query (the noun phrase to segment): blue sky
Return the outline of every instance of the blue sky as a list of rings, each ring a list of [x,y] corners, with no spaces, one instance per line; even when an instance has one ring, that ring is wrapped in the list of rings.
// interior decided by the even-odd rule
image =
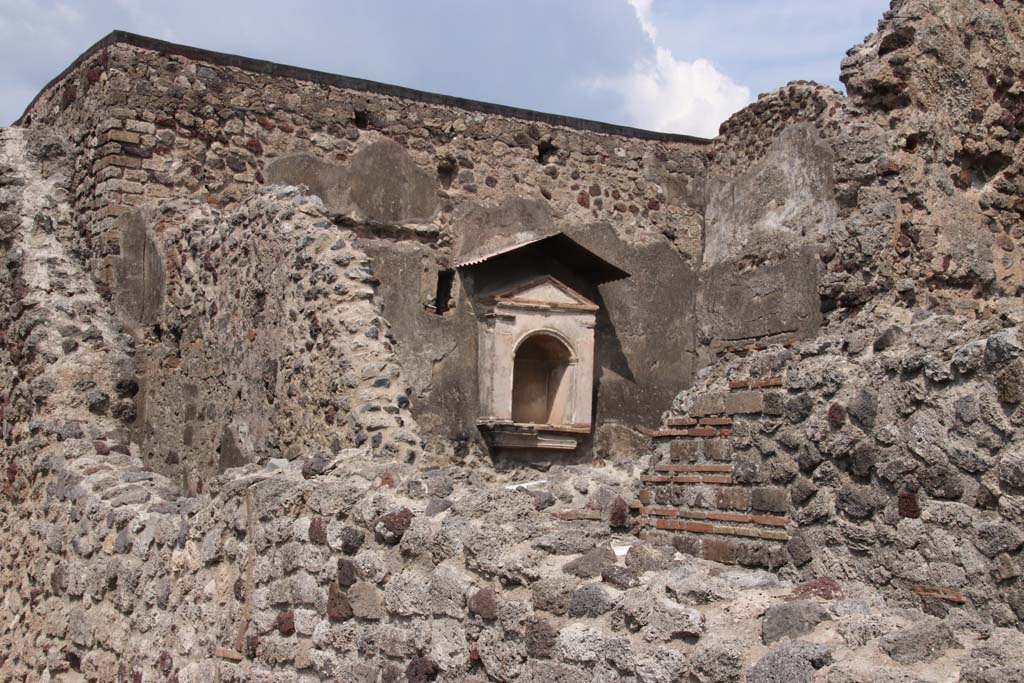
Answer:
[[[720,122],[758,95],[797,79],[813,80],[838,86],[839,63],[846,50],[873,31],[889,0],[533,0],[301,0],[266,2],[259,0],[181,0],[157,2],[142,0],[0,0],[0,125],[14,121],[38,90],[96,40],[116,28],[191,45],[464,97],[658,130],[713,137]]]

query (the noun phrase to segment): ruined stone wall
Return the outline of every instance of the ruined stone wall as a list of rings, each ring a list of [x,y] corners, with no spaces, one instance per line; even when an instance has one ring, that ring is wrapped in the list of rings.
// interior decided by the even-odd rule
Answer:
[[[30,130],[0,131],[0,247],[4,265],[0,312],[5,337],[0,359],[0,394],[4,411],[4,486],[0,502],[0,675],[6,680],[101,681],[489,681],[612,680],[639,683],[769,681],[826,668],[836,681],[862,680],[864,670],[886,676],[960,669],[995,676],[1017,676],[1020,668],[1000,655],[1022,641],[1007,631],[979,628],[961,614],[926,621],[922,639],[919,615],[894,613],[877,593],[859,584],[794,586],[773,575],[674,556],[671,548],[636,542],[625,501],[635,496],[636,462],[552,468],[544,480],[519,487],[478,466],[431,468],[402,462],[404,452],[375,452],[372,438],[358,448],[358,429],[336,427],[341,450],[316,450],[333,428],[303,421],[321,406],[300,401],[330,390],[332,397],[379,405],[393,420],[409,416],[377,381],[333,388],[329,363],[372,368],[389,360],[385,333],[365,335],[375,311],[359,253],[320,211],[320,202],[289,188],[258,192],[228,212],[177,203],[167,206],[166,244],[182,246],[180,267],[163,281],[168,295],[187,316],[183,362],[136,348],[113,305],[98,294],[86,267],[64,243],[72,213],[65,174],[72,150]],[[286,431],[310,430],[299,458],[242,465],[206,481],[199,495],[181,494],[179,483],[146,467],[144,445],[130,433],[133,365],[152,362],[162,391],[177,392],[195,373],[223,373],[224,393],[196,400],[204,410],[230,400],[238,386],[256,418]],[[307,383],[301,392],[273,394],[277,412],[263,408],[262,348],[285,336],[279,382]],[[252,367],[210,368],[199,340],[235,348],[251,344]],[[204,256],[221,258],[218,278],[204,272]],[[389,444],[399,432],[395,423],[376,430]],[[888,666],[874,662],[876,646],[891,653]],[[321,315],[322,335],[309,336],[313,315]],[[298,298],[310,305],[302,315],[290,316]],[[307,270],[299,262],[316,257],[317,267]],[[778,639],[802,634],[814,643]],[[269,268],[257,248],[280,264]],[[213,458],[211,438],[199,444]],[[340,309],[352,325],[331,316]]]
[[[1015,184],[1019,156],[1016,118],[1022,39],[1020,5],[1015,3],[895,2],[874,35],[850,52],[841,72],[850,97],[819,85],[795,82],[763,97],[725,122],[710,154],[706,228],[698,316],[710,366],[700,371],[695,387],[680,394],[656,440],[659,457],[647,473],[637,510],[648,533],[670,536],[683,551],[731,563],[778,567],[798,575],[843,576],[885,588],[894,600],[939,614],[965,603],[999,624],[1019,624],[1024,617],[1021,461],[1020,322],[1016,205],[1022,194]]]
[[[1024,35],[1021,30],[1022,9],[1018,3],[976,3],[896,2],[876,35],[852,51],[842,65],[842,78],[848,87],[852,112],[885,128],[884,153],[877,162],[880,180],[896,208],[890,256],[893,280],[916,283],[919,296],[968,314],[986,314],[993,304],[970,300],[1020,295],[1020,186],[1021,87],[1018,82],[1024,62]]]
[[[681,550],[714,560],[753,566],[783,567],[783,574],[853,578],[886,590],[890,599],[940,615],[965,602],[999,624],[1012,626],[1024,618],[1024,516],[1022,418],[1020,315],[1012,321],[989,320],[967,323],[959,317],[905,309],[880,300],[858,315],[830,326],[812,341],[729,356],[715,365],[696,387],[681,394],[674,405],[676,436],[666,431],[646,481],[640,520],[656,534],[667,534]],[[699,420],[720,428],[683,427]]]
[[[1022,60],[1021,9],[1016,3],[898,1],[865,43],[850,50],[840,73],[850,95],[846,98],[826,87],[796,82],[763,97],[725,122],[711,152],[707,236],[703,268],[712,268],[728,257],[754,281],[759,258],[777,267],[778,255],[788,248],[818,250],[818,282],[824,310],[859,305],[880,292],[894,290],[908,300],[977,318],[998,313],[1020,285],[1017,212],[1021,190],[1016,181],[1020,156],[1017,114],[1022,97],[1016,82]]]
[[[112,419],[118,427],[114,445],[100,444],[101,450],[135,443],[146,466],[175,480],[184,492],[200,493],[211,476],[246,463],[338,452],[342,447],[364,445],[377,458],[415,463],[423,451],[387,326],[375,297],[367,256],[355,246],[355,236],[324,217],[320,200],[301,195],[295,188],[278,188],[270,195],[255,194],[228,216],[204,204],[170,201],[151,213],[133,212],[122,217],[124,242],[132,247],[113,261],[117,290],[112,303],[100,297],[83,305],[88,313],[99,307],[116,314],[108,346],[97,327],[81,317],[73,302],[64,303],[67,325],[48,320],[38,309],[13,300],[9,305],[13,316],[4,329],[11,360],[26,367],[39,360],[68,366],[69,375],[15,401],[13,397],[28,391],[26,378],[12,374],[11,399],[5,402],[5,423],[27,422],[36,411],[60,411],[49,396],[67,397],[76,412]],[[93,280],[75,252],[68,175],[60,177],[60,221],[49,213],[40,213],[41,229],[54,245],[11,242],[12,255],[59,248],[62,259],[93,287]],[[73,148],[55,143],[57,136],[42,136],[41,153],[55,154],[63,172],[73,161]],[[8,268],[7,296],[21,296],[34,269]],[[60,335],[59,344],[40,360],[35,347],[48,335]],[[67,288],[58,274],[54,285],[42,283],[36,295],[44,299],[49,288]],[[78,355],[94,346],[104,351],[100,361]],[[96,363],[110,370],[102,382],[94,378]],[[11,214],[11,234],[17,229],[17,214]],[[109,355],[111,346],[131,353]],[[9,440],[14,438],[11,426],[4,426]],[[157,277],[147,266],[160,264]],[[26,179],[13,187],[30,186]]]
[[[276,188],[269,194],[254,194],[228,215],[182,202],[165,204],[149,218],[159,236],[160,261],[166,264],[164,304],[153,314],[135,364],[140,382],[138,411],[131,434],[151,467],[180,481],[184,490],[197,494],[209,475],[252,462],[296,458],[318,452],[335,453],[347,445],[363,446],[378,459],[414,463],[423,454],[417,426],[409,411],[409,392],[394,356],[389,327],[374,296],[374,279],[367,256],[355,246],[355,235],[338,227],[323,215],[320,200],[301,195],[295,188]],[[141,227],[146,221],[139,214],[129,218]]]
[[[135,681],[387,679],[464,681],[472,671],[538,672],[579,667],[649,671],[650,680],[666,680],[687,665],[682,655],[656,655],[641,639],[615,638],[617,656],[605,660],[606,635],[578,624],[549,622],[563,615],[579,580],[570,576],[537,593],[538,615],[517,594],[497,597],[494,589],[502,582],[523,586],[551,573],[547,552],[572,556],[611,536],[607,520],[568,523],[538,510],[535,496],[486,485],[469,470],[425,470],[388,446],[416,434],[416,426],[394,394],[401,378],[386,386],[377,381],[391,361],[384,328],[367,335],[376,312],[360,256],[319,212],[319,201],[285,188],[255,195],[227,215],[202,206],[165,216],[190,219],[180,238],[224,259],[218,280],[202,273],[202,259],[185,258],[166,283],[170,297],[183,305],[183,294],[195,295],[190,325],[209,325],[199,337],[186,325],[186,364],[137,353],[133,340],[62,238],[73,216],[66,187],[71,153],[52,136],[8,129],[0,133],[0,241],[5,287],[0,298],[4,342],[0,359],[3,453],[0,667],[4,679]],[[279,378],[278,410],[259,415],[256,427],[306,430],[308,439],[326,439],[333,431],[321,421],[318,392],[359,403],[352,416],[340,411],[334,451],[301,441],[301,458],[235,468],[190,496],[143,461],[145,442],[130,434],[133,391],[122,384],[136,363],[153,363],[163,391],[174,392],[196,373],[222,373],[225,394],[197,397],[203,411],[230,401],[237,386],[251,392],[267,389],[245,373],[262,373],[259,344],[285,333]],[[611,500],[626,478],[584,471],[571,483],[567,472],[552,489],[576,507],[581,489]],[[210,368],[199,341],[252,346],[252,367]],[[268,286],[264,312],[295,302],[272,286],[298,291],[311,309],[293,317],[287,306],[267,322],[253,310],[242,327],[240,309],[253,305],[259,283]],[[578,597],[572,618],[597,619],[612,608],[606,591],[591,589]],[[703,616],[679,605],[666,612],[653,637],[662,642],[682,638],[667,620],[677,613],[688,617],[693,635],[703,632]],[[255,258],[236,264],[251,280],[228,268],[234,256],[259,248],[276,258],[277,270]],[[242,395],[256,414],[263,408],[264,395]],[[325,340],[305,332],[317,314]],[[213,458],[215,445],[206,438],[196,445]],[[317,268],[293,270],[316,256]],[[181,399],[182,419],[192,403]],[[591,644],[580,650],[581,633]]]
[[[760,99],[728,120],[710,152],[705,232],[696,318],[706,363],[729,347],[814,336],[822,321],[819,288],[823,268],[819,252],[819,244],[834,227],[840,210],[836,198],[844,178],[836,176],[836,152],[822,135],[827,115],[841,104],[841,96],[827,87],[797,82]]]
[[[679,199],[703,186],[666,142],[633,140],[575,161],[578,148],[619,137],[354,91],[115,44],[91,56],[36,104],[29,129],[0,131],[0,535],[0,676],[13,680],[122,681],[260,680],[729,682],[945,680],[956,671],[968,682],[1018,680],[1024,605],[1024,451],[1021,444],[1024,353],[1012,221],[1014,161],[1001,168],[991,149],[1013,156],[1017,40],[1021,34],[1016,4],[903,2],[843,68],[851,98],[808,83],[783,88],[729,120],[712,150],[705,236],[691,239],[700,209]],[[684,339],[696,315],[707,366],[674,403],[651,448],[609,422],[599,428],[618,448],[595,447],[607,461],[529,473],[502,473],[421,440],[450,428],[470,378],[431,366],[459,363],[444,328],[473,329],[463,301],[448,316],[420,315],[423,300],[400,287],[410,280],[425,291],[449,259],[552,221],[636,274],[630,290],[603,290],[622,359],[601,364],[606,389],[650,352],[662,387],[690,385],[664,343]],[[362,98],[330,133],[313,104]],[[262,188],[257,173],[318,182],[319,200],[293,188]],[[668,272],[689,287],[701,272],[699,302],[661,289]],[[670,238],[652,226],[661,210],[686,229]],[[428,337],[423,357],[402,356],[402,343]],[[659,173],[657,207],[638,203]],[[389,194],[374,195],[354,178],[376,178]],[[991,82],[972,67],[981,62],[1003,76]],[[987,126],[963,124],[978,107]]]
[[[465,443],[476,440],[476,376],[461,359],[475,356],[475,323],[460,289],[454,310],[440,317],[432,313],[438,275],[459,256],[561,229],[634,275],[602,288],[607,311],[598,328],[599,365],[596,413],[600,420],[641,424],[657,413],[694,369],[694,335],[689,320],[696,295],[694,269],[701,242],[704,145],[695,139],[640,132],[420,94],[339,78],[155,43],[164,52],[133,46],[127,38],[96,50],[44,93],[24,117],[25,126],[61,126],[82,148],[73,181],[80,218],[76,249],[92,264],[99,282],[115,295],[126,288],[118,282],[117,259],[136,254],[123,215],[177,197],[199,198],[219,207],[237,201],[260,183],[304,184],[321,197],[333,219],[360,236],[360,248],[369,253],[402,366],[412,388],[413,410],[433,434]],[[167,270],[173,263],[119,266],[130,271]],[[151,239],[160,242],[152,222],[144,226]],[[635,306],[638,300],[657,302],[656,306]]]

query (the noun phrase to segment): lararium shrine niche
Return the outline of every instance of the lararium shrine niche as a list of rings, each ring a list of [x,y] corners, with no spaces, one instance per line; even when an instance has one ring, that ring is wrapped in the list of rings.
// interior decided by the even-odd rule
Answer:
[[[481,255],[463,258],[457,265],[474,305],[478,327],[479,427],[493,449],[575,450],[591,431],[594,396],[595,328],[600,298],[597,288],[602,283],[627,277],[629,275],[560,232],[546,237],[519,243]]]

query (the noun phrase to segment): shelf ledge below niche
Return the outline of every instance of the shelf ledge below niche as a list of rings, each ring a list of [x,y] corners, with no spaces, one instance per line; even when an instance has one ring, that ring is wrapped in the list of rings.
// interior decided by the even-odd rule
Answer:
[[[527,423],[516,423],[508,421],[490,420],[480,420],[477,424],[488,443],[493,447],[507,449],[576,450],[583,437],[590,433],[591,425],[558,425]]]

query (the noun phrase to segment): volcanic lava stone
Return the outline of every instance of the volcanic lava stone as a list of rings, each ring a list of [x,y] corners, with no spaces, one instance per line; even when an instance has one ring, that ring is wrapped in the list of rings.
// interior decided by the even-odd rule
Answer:
[[[288,636],[293,634],[295,630],[295,621],[294,612],[289,610],[279,613],[275,623],[275,628],[283,635]]]
[[[630,568],[617,565],[611,565],[604,568],[602,572],[602,581],[622,590],[625,590],[639,585],[639,579],[634,571]]]
[[[573,618],[587,617],[594,618],[610,610],[612,606],[608,593],[600,584],[594,583],[583,587],[573,592],[569,600],[568,615]]]
[[[346,588],[352,585],[357,581],[358,575],[357,569],[355,563],[351,560],[343,558],[339,558],[337,562],[338,576],[338,584]]]
[[[332,621],[345,621],[353,617],[353,611],[348,598],[337,583],[331,583],[329,590],[327,609],[327,616]]]
[[[365,538],[364,532],[354,527],[344,527],[339,534],[339,538],[342,552],[347,555],[355,555],[360,550]]]
[[[493,588],[485,587],[475,592],[470,598],[468,602],[468,607],[471,613],[475,614],[486,620],[491,620],[496,617],[497,609],[497,601],[496,594]]]
[[[610,506],[609,511],[609,523],[612,528],[624,528],[628,526],[629,520],[629,507],[625,500],[617,496]]]
[[[396,545],[408,529],[414,516],[412,512],[406,508],[382,515],[378,520],[374,530],[375,537],[379,542],[391,545]]]
[[[558,633],[547,620],[537,617],[528,619],[525,625],[525,643],[527,655],[533,658],[546,658],[550,656],[557,642]]]
[[[322,517],[316,517],[311,520],[308,533],[310,541],[316,545],[327,545],[327,524]]]
[[[409,683],[425,683],[434,680],[439,670],[433,660],[428,657],[418,657],[411,660],[406,669],[406,678]]]

